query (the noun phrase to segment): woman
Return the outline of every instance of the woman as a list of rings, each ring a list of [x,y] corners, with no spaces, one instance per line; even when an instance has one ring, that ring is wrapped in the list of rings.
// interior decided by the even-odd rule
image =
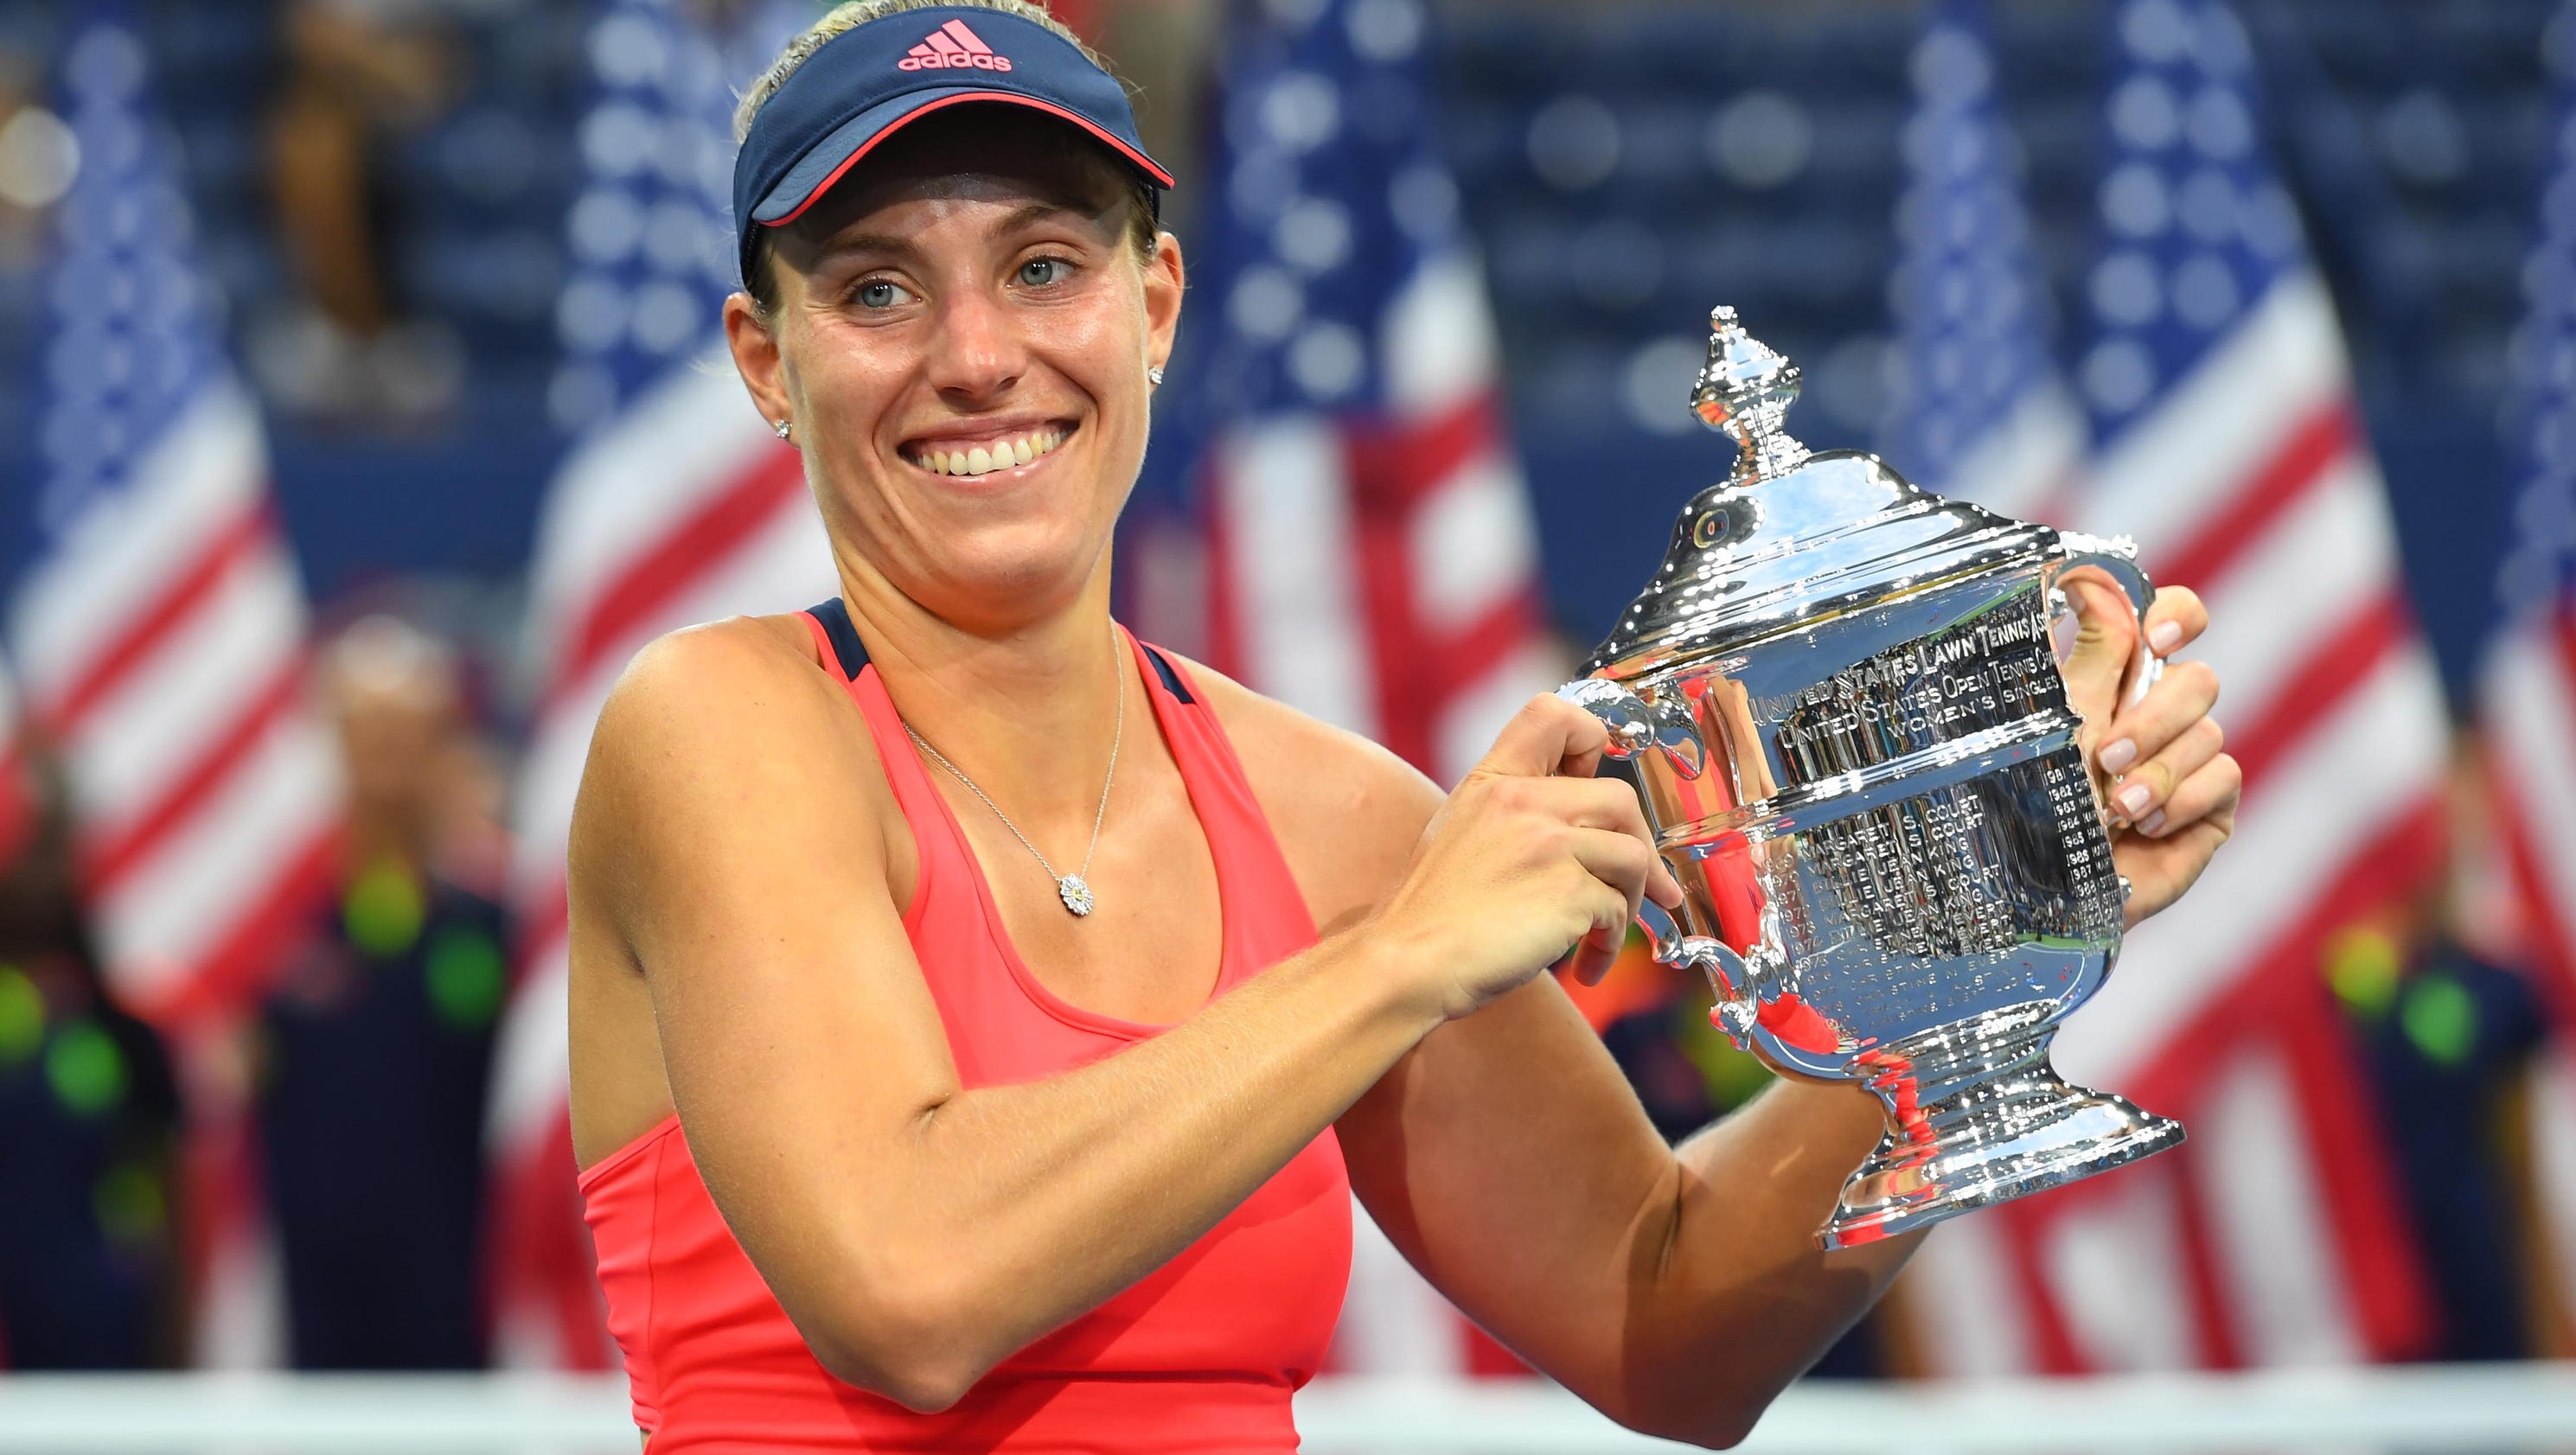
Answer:
[[[1289,1396],[1321,1359],[1346,1275],[1349,1188],[1437,1287],[1534,1365],[1631,1427],[1727,1443],[1883,1289],[1913,1240],[1820,1256],[1808,1237],[1881,1126],[1873,1101],[1853,1088],[1788,1084],[1677,1150],[1666,1146],[1545,968],[1568,952],[1597,974],[1644,896],[1676,902],[1625,785],[1591,779],[1603,731],[1553,698],[1531,702],[1448,798],[1386,752],[1131,639],[1109,619],[1108,553],[1184,294],[1180,246],[1153,223],[1160,185],[1115,82],[1032,4],[874,0],[835,11],[750,93],[736,189],[747,289],[726,305],[733,356],[762,413],[801,449],[837,561],[841,597],[802,616],[738,619],[669,636],[637,658],[600,719],[572,833],[572,1000],[576,1152],[641,1429],[661,1448],[1292,1450]],[[2206,716],[2215,682],[2182,668],[2110,727],[2156,827],[2119,838],[2137,916],[2171,902],[2227,833],[2238,781]],[[2107,702],[2130,642],[2106,629],[2079,651],[2087,690]],[[2159,651],[2198,635],[2198,603],[2168,591],[2148,618]]]

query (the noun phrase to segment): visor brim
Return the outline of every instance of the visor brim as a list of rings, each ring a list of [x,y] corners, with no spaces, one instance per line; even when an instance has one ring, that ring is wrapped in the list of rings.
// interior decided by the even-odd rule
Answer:
[[[1034,110],[1074,124],[1164,189],[1175,185],[1172,176],[1147,156],[1099,124],[1066,107],[1018,92],[976,88],[936,88],[908,93],[864,110],[827,135],[802,157],[753,209],[752,221],[768,228],[793,223],[877,145],[910,123],[936,111],[962,103],[979,102],[1008,104]]]

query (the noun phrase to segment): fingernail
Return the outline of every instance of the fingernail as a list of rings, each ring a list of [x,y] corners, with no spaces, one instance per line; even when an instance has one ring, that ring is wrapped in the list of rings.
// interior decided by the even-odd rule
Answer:
[[[2159,655],[2168,654],[2179,645],[2182,633],[2179,624],[2169,621],[2160,623],[2151,630],[2149,637],[2151,648]]]
[[[2102,748],[2097,756],[2103,771],[2115,774],[2123,771],[2137,758],[2137,746],[2134,740],[2125,737],[2116,740]]]
[[[2136,826],[2139,832],[2152,836],[2160,831],[2166,820],[2166,813],[2160,809],[2138,822]]]
[[[2145,810],[2152,796],[2149,787],[2142,783],[2134,783],[2121,788],[2116,795],[2116,801],[2124,813],[2134,820]]]

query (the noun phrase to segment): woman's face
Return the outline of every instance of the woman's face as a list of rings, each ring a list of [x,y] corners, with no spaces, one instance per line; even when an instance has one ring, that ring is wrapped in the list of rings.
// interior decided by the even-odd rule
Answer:
[[[1014,109],[971,105],[926,118],[889,138],[799,219],[772,236],[777,307],[765,328],[738,294],[725,315],[737,363],[767,418],[791,420],[835,546],[933,614],[969,630],[1006,630],[1065,607],[1095,578],[1147,444],[1150,368],[1168,357],[1183,285],[1177,242],[1166,234],[1149,262],[1130,239],[1133,192],[1108,158],[1067,139],[1062,123]]]

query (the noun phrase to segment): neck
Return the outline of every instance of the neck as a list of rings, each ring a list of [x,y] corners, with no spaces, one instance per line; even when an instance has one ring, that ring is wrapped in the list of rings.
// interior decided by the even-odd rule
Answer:
[[[1149,708],[1138,685],[1121,681],[1134,673],[1132,659],[1111,625],[1106,562],[1074,597],[1056,610],[1024,620],[961,626],[913,602],[873,571],[844,559],[840,573],[844,599],[889,696],[908,725],[983,789],[1046,854],[1062,874],[1075,871],[1098,809],[1124,693],[1128,729],[1123,752],[1160,739],[1155,733],[1133,731]]]

